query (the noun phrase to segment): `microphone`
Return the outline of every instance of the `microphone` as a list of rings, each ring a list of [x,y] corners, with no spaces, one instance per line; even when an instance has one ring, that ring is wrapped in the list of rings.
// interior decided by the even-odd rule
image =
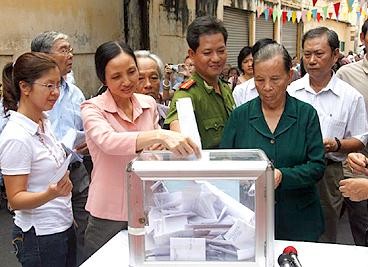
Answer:
[[[295,267],[302,267],[302,266],[298,258],[298,254],[296,249],[292,246],[290,246],[286,247],[283,251],[283,253],[290,255],[290,256],[292,259],[292,263],[293,263]]]
[[[280,267],[295,267],[293,263],[292,264],[292,259],[290,255],[288,254],[282,253],[278,258],[278,263]]]

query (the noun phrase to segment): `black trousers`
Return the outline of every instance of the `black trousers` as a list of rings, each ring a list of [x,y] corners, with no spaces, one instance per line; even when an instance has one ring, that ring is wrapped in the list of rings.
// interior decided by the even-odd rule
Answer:
[[[87,171],[83,163],[79,162],[76,162],[69,165],[70,174],[70,178],[72,182],[73,186],[72,193],[72,203],[73,215],[75,223],[76,249],[77,267],[83,262],[84,240],[85,231],[88,223],[89,212],[85,210],[85,206],[87,201],[90,180],[90,176]]]

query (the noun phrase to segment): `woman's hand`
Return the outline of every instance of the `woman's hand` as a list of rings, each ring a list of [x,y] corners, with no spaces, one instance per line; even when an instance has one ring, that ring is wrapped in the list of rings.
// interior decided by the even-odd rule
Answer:
[[[353,201],[360,201],[368,199],[368,179],[366,178],[348,178],[350,179],[346,179],[339,181],[340,185],[339,189],[344,197],[348,197]]]
[[[61,180],[54,184],[49,185],[48,191],[51,195],[54,198],[58,197],[67,196],[69,195],[71,191],[73,186],[70,180],[69,175],[69,171],[67,171]]]
[[[166,149],[164,145],[160,144],[155,144],[147,148],[147,150],[164,150]]]
[[[368,170],[366,167],[367,163],[367,159],[363,154],[359,153],[350,153],[348,156],[347,161],[352,173],[357,174],[363,174],[368,175]]]
[[[276,189],[280,184],[282,180],[282,174],[280,170],[279,169],[275,169],[274,172],[274,189]]]
[[[180,157],[186,157],[194,153],[196,157],[199,158],[201,157],[200,150],[198,146],[188,137],[183,136],[181,133],[173,131],[163,130],[160,132],[162,133],[161,142],[165,147],[176,155]]]

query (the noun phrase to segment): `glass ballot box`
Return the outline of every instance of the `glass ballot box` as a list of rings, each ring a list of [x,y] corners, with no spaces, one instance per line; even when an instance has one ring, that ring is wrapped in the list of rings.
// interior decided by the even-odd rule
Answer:
[[[128,205],[129,209],[128,230],[129,240],[130,266],[176,266],[244,266],[264,267],[273,266],[274,218],[274,190],[273,167],[262,150],[203,150],[201,159],[178,159],[169,151],[143,152],[127,166]]]

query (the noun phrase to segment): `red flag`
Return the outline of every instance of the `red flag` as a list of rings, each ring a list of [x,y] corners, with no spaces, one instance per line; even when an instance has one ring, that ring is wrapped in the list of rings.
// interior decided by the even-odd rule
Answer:
[[[317,21],[320,22],[321,16],[321,15],[318,11],[317,16]]]
[[[282,11],[282,20],[283,24],[286,22],[287,18],[287,11],[283,10],[285,11]]]
[[[317,0],[312,0],[313,2],[313,6],[315,6],[317,2]]]
[[[333,4],[334,6],[334,8],[336,17],[337,19],[339,15],[340,3],[341,2],[338,2]]]
[[[273,12],[273,8],[270,7],[269,10],[269,16],[271,19]]]
[[[333,13],[331,12],[329,12],[328,15],[331,20]]]

